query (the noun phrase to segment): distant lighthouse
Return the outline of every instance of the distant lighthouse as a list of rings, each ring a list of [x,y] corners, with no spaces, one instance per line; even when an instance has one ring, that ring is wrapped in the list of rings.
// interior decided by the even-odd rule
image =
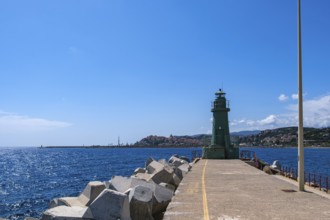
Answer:
[[[212,107],[211,111],[213,112],[213,127],[212,134],[211,145],[203,148],[203,159],[238,159],[239,155],[239,149],[234,147],[231,143],[230,138],[229,126],[228,117],[228,113],[230,110],[229,105],[226,99],[225,94],[221,89],[215,93],[216,97],[212,103]]]

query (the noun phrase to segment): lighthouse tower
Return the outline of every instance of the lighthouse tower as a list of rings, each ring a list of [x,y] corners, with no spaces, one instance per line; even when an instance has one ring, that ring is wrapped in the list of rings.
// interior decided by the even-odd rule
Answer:
[[[203,148],[203,159],[238,159],[239,149],[234,147],[230,142],[230,138],[228,118],[228,113],[230,110],[229,105],[225,97],[225,93],[221,89],[215,93],[216,97],[214,102],[212,102],[212,107],[211,111],[213,112],[213,127],[212,134],[211,145]]]

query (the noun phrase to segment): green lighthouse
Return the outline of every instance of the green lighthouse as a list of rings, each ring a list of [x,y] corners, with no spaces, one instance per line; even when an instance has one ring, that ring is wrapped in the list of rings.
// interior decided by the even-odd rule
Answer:
[[[230,141],[229,127],[228,118],[228,113],[230,110],[229,105],[225,97],[225,93],[221,89],[215,93],[216,97],[214,102],[212,102],[212,107],[211,111],[213,112],[213,126],[211,144],[209,147],[203,147],[203,159],[238,159],[239,153],[239,149],[233,146]]]

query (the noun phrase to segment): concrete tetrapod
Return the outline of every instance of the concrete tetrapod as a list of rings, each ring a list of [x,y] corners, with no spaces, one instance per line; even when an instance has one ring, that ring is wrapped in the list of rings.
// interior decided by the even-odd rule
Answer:
[[[153,161],[155,160],[151,157],[149,157],[145,162],[145,168]]]
[[[135,175],[135,173],[131,176],[137,179],[139,179],[147,181],[147,182],[152,181],[152,174],[144,173],[136,173]]]
[[[169,165],[166,159],[159,159],[158,162],[164,165],[168,165],[167,166]]]
[[[183,164],[190,164],[185,160],[181,159],[175,156],[173,156],[169,159],[168,163],[174,166],[174,167],[178,167]]]
[[[71,206],[82,206],[80,207],[88,206],[92,203],[97,196],[105,189],[105,185],[103,182],[97,181],[91,181],[93,182],[89,182],[81,194],[77,197],[67,197],[57,198],[52,200],[49,205],[49,208],[51,208],[62,205]]]
[[[82,193],[77,197],[65,197],[51,200],[50,208],[43,213],[42,220],[54,219],[59,220],[78,220],[85,219],[104,220],[121,219],[125,220],[146,219],[155,220],[162,219],[163,213],[166,209],[174,194],[176,188],[191,167],[186,160],[183,160],[175,156],[171,156],[170,163],[163,159],[157,161],[152,158],[147,159],[145,168],[138,168],[131,177],[113,176],[111,180],[103,183],[98,181],[91,182],[87,185]]]
[[[153,196],[153,206],[152,211],[153,215],[165,211],[167,206],[171,200],[174,194],[174,186],[172,187],[168,187],[162,186],[157,184],[152,181],[146,181],[142,179],[139,179],[132,177],[113,176],[115,177],[112,177],[111,182],[109,188],[123,193],[125,192],[131,188],[133,188],[137,186],[143,186],[148,188],[152,190]]]
[[[94,219],[93,216],[90,211],[87,207],[74,206],[70,207],[66,206],[58,206],[53,208],[52,208],[45,211],[42,216],[41,220],[85,220]]]
[[[182,180],[185,176],[190,170],[191,169],[191,165],[187,164],[189,163],[185,163],[175,168],[174,169],[174,173]]]
[[[154,181],[154,182],[158,184],[162,182],[169,183],[170,183],[173,178],[174,169],[169,166],[164,165],[154,160],[146,167],[147,172],[152,175],[151,176],[150,179]]]
[[[110,183],[108,188],[120,192],[124,193],[125,192],[131,188],[132,188],[138,185],[146,186],[150,184],[149,183],[143,180],[133,178],[129,177],[117,176],[113,176],[111,180],[108,182]]]
[[[127,195],[126,194],[109,189],[105,189],[91,204],[89,207],[94,219],[99,220],[115,220],[119,219],[124,220],[130,220],[129,200]]]
[[[170,184],[174,186],[175,186],[176,189],[179,185],[182,179],[183,178],[179,178],[174,172],[172,175],[172,178],[169,183]]]
[[[136,168],[133,174],[134,175],[140,173],[146,173],[146,170],[143,168],[139,168],[141,167],[137,168]]]
[[[134,173],[133,176],[139,179],[142,179],[148,181],[152,181],[158,184],[163,182],[164,183],[168,183],[173,185],[177,188],[180,183],[182,178],[178,177],[177,174],[174,173],[174,169],[164,160],[164,164],[154,160],[150,162],[146,169],[147,173]]]
[[[130,190],[129,194],[130,214],[132,220],[141,220],[139,219],[148,220],[152,220],[154,219],[152,215],[153,199],[153,193],[151,189],[147,187],[143,186],[137,186]]]

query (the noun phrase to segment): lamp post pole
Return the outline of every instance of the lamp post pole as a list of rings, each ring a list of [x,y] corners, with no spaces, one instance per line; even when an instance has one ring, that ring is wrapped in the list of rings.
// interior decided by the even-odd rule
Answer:
[[[304,154],[303,135],[303,107],[302,86],[302,61],[301,40],[301,17],[300,0],[298,0],[298,116],[299,120],[298,125],[298,179],[299,191],[304,191]]]

